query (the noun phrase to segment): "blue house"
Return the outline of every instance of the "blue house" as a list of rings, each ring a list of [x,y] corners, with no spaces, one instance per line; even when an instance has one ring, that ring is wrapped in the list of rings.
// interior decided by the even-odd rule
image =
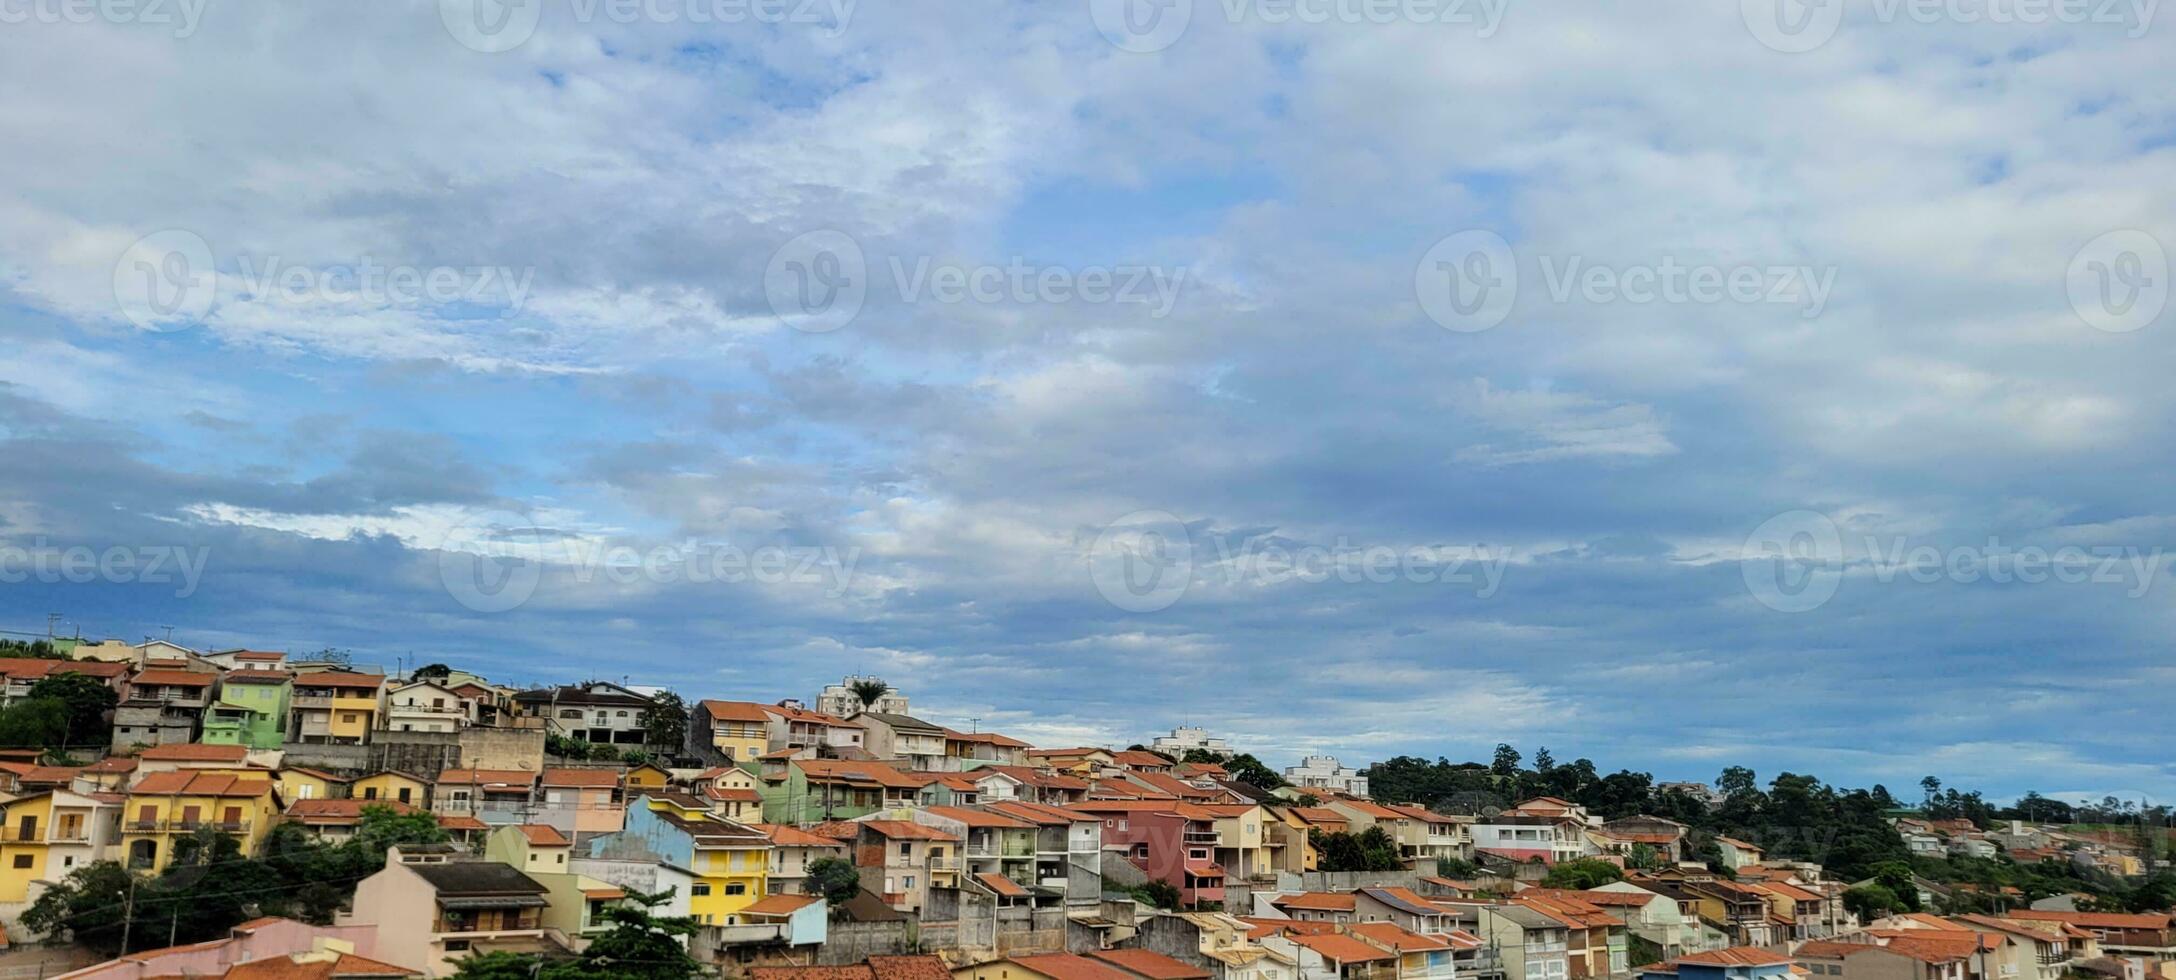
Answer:
[[[1791,980],[1791,960],[1788,956],[1755,947],[1732,947],[1724,949],[1689,954],[1672,961],[1639,967],[1636,972],[1638,980]]]

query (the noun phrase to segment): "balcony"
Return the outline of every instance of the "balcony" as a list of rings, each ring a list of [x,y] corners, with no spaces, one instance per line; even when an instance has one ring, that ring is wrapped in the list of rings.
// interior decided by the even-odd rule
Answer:
[[[1186,844],[1191,845],[1219,846],[1221,841],[1220,835],[1213,831],[1189,831],[1184,832],[1183,839]]]
[[[929,858],[928,867],[934,871],[957,871],[960,867],[960,862],[958,857],[951,855],[935,856]]]
[[[330,695],[321,695],[296,693],[292,696],[291,705],[296,708],[310,708],[327,709],[331,708],[334,700]]]
[[[993,858],[997,856],[997,844],[982,843],[984,844],[967,844],[967,856],[973,858]]]

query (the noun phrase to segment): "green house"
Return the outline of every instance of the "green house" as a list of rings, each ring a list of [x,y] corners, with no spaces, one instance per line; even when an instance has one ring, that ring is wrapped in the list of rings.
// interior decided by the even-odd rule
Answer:
[[[291,675],[284,671],[268,670],[240,670],[230,672],[224,677],[219,695],[213,700],[204,716],[200,741],[209,744],[238,744],[261,749],[276,749],[281,746],[290,703]]]

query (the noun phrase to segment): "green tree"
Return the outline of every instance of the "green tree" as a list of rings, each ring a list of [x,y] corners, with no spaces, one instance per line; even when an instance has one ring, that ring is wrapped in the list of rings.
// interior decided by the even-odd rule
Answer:
[[[1280,774],[1251,754],[1239,753],[1228,758],[1222,764],[1233,779],[1267,790],[1274,790],[1289,785],[1288,781]]]
[[[1151,879],[1131,891],[1137,899],[1156,908],[1168,910],[1178,910],[1181,896],[1177,887],[1162,879]]]
[[[44,749],[64,744],[69,728],[69,713],[67,704],[56,699],[27,698],[0,711],[0,746]]]
[[[650,706],[642,710],[642,744],[666,753],[678,752],[688,737],[688,704],[672,691],[661,691],[650,700]]]
[[[1490,772],[1501,779],[1515,779],[1520,773],[1520,764],[1523,758],[1519,752],[1507,743],[1500,743],[1496,746]]]
[[[537,980],[541,975],[540,964],[535,956],[503,951],[473,953],[456,961],[455,973],[447,975],[455,980]]]
[[[132,907],[127,898],[134,876],[115,861],[99,861],[78,868],[41,894],[22,915],[21,921],[30,931],[59,936],[66,929],[76,943],[108,956],[120,953],[126,910]]]
[[[1845,909],[1855,915],[1863,922],[1879,918],[1890,913],[1903,910],[1903,904],[1893,890],[1881,884],[1865,884],[1849,888],[1843,893],[1841,901]]]
[[[66,744],[105,743],[110,735],[110,715],[118,703],[118,694],[103,682],[84,674],[69,671],[53,673],[35,683],[27,693],[30,700],[54,700],[64,706]]]
[[[1399,870],[1405,866],[1398,855],[1395,842],[1381,826],[1372,826],[1359,833],[1311,831],[1310,837],[1318,853],[1318,865],[1321,871],[1376,871]]]
[[[1436,864],[1436,874],[1447,878],[1470,880],[1481,875],[1482,869],[1477,863],[1454,857],[1438,857]]]
[[[1639,870],[1652,870],[1660,867],[1662,863],[1662,854],[1657,848],[1644,843],[1635,843],[1625,861],[1627,867]]]
[[[411,673],[411,679],[419,681],[443,681],[449,678],[453,669],[447,664],[434,662],[417,668]]]
[[[651,894],[629,891],[625,900],[607,912],[613,928],[594,938],[576,964],[554,970],[547,975],[568,980],[609,980],[613,978],[635,978],[639,980],[679,980],[697,976],[702,970],[687,950],[687,938],[697,931],[697,922],[688,916],[660,917],[653,911],[670,897],[670,890]]]
[[[836,857],[823,857],[810,862],[806,869],[810,892],[823,895],[835,914],[860,893],[861,887],[860,873],[851,861]]]
[[[876,704],[891,690],[890,685],[876,678],[860,678],[848,685],[848,690],[861,704],[865,710],[873,710]]]
[[[1608,861],[1597,858],[1576,858],[1559,862],[1551,867],[1543,879],[1544,887],[1580,890],[1593,888],[1600,885],[1623,880],[1623,870]]]

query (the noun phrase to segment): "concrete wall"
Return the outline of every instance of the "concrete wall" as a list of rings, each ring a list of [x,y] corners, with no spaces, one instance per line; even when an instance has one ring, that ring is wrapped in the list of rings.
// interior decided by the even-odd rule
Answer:
[[[290,742],[283,745],[285,764],[345,773],[359,773],[395,769],[430,778],[449,768],[475,768],[538,771],[544,763],[544,732],[539,729],[470,728],[456,733],[382,731],[373,733],[373,742],[365,745],[310,744]]]
[[[859,963],[869,955],[894,955],[920,952],[920,929],[916,920],[910,918],[905,920],[881,922],[834,922],[829,925],[826,942],[817,948],[817,965],[843,965]]]

